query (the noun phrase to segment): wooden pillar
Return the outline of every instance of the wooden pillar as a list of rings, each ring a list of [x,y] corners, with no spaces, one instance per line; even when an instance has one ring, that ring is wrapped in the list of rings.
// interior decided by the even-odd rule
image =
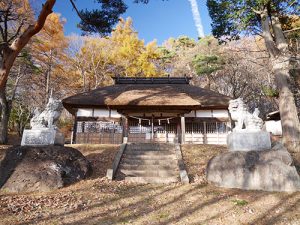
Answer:
[[[206,128],[206,123],[204,120],[203,124],[204,128],[203,139],[203,144],[207,144],[207,128],[206,130],[207,126]]]
[[[181,116],[181,138],[180,143],[183,144],[185,143],[185,117],[183,116]]]
[[[191,125],[191,132],[192,140],[192,144],[194,144],[194,122],[192,122]]]
[[[175,141],[177,143],[181,143],[181,126],[179,121],[177,121],[176,126],[177,137]]]
[[[71,139],[71,144],[76,144],[76,140],[77,128],[77,112],[75,112],[74,121],[72,134]]]
[[[165,142],[168,143],[168,135],[167,128],[167,124],[164,124],[165,140]]]
[[[154,142],[154,118],[153,120],[154,116],[152,114],[151,123],[151,141]]]
[[[219,144],[219,135],[218,122],[216,122],[216,126],[217,138],[217,144]]]
[[[128,133],[129,129],[128,124],[128,118],[126,116],[122,116],[123,133],[123,143],[127,143],[128,141]]]
[[[116,143],[115,138],[115,132],[116,130],[115,121],[113,121],[113,130],[112,137],[113,135],[112,139],[114,141],[112,141],[114,145]]]

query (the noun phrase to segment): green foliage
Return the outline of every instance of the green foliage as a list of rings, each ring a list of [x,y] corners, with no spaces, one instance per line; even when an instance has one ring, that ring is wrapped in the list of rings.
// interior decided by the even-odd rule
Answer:
[[[201,55],[196,55],[194,60],[193,61],[194,66],[197,74],[200,75],[208,75],[221,69],[222,69],[222,65],[223,63],[219,56],[215,55],[203,55],[199,54]]]
[[[99,8],[91,10],[86,9],[84,10],[80,10],[80,16],[81,20],[78,26],[83,32],[84,34],[93,33],[97,33],[103,35],[107,35],[112,31],[112,27],[118,22],[121,15],[126,12],[127,6],[123,0],[96,0],[93,2],[99,3]],[[134,3],[142,3],[147,4],[150,0],[133,0]]]
[[[105,35],[105,34],[109,34],[111,31],[112,26],[118,22],[119,18],[119,16],[125,12],[127,8],[126,4],[121,0],[113,0],[109,1],[105,0],[96,0],[95,2],[99,3],[100,7],[99,9],[95,9],[90,11],[86,9],[85,10],[81,10],[80,13],[82,19],[79,25],[77,26],[85,33],[97,33]]]
[[[279,92],[275,89],[271,87],[267,86],[263,86],[262,88],[262,92],[265,93],[263,94],[269,97],[276,97],[276,99],[279,95]]]
[[[212,31],[213,35],[223,41],[227,39],[235,39],[239,38],[241,34],[249,33],[253,34],[257,34],[261,33],[261,24],[260,18],[256,12],[262,10],[267,9],[270,16],[273,14],[278,14],[282,17],[288,15],[293,15],[291,14],[299,15],[300,11],[298,6],[297,1],[291,0],[284,1],[276,0],[247,0],[243,1],[239,0],[207,0],[207,5],[210,15],[212,19]]]
[[[161,59],[163,63],[170,63],[172,62],[172,58],[174,58],[176,54],[175,52],[170,50],[165,47],[159,47],[158,50],[160,55],[160,59]]]
[[[248,201],[244,200],[237,199],[232,201],[235,205],[240,206],[244,206],[248,204]]]

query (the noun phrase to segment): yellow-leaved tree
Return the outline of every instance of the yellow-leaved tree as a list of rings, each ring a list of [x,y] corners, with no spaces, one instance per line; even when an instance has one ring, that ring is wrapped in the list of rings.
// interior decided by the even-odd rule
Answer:
[[[121,19],[115,29],[110,36],[104,37],[96,36],[76,37],[72,36],[70,39],[70,48],[73,64],[73,69],[81,78],[81,83],[84,91],[98,87],[112,84],[112,77],[116,76],[139,77],[143,76],[150,77],[160,76],[165,74],[157,65],[157,60],[162,57],[155,40],[145,45],[143,40],[139,39],[137,33],[133,28],[132,19],[128,18],[127,20]],[[77,47],[82,43],[80,48]]]
[[[41,94],[44,100],[44,103],[47,103],[51,89],[60,89],[57,86],[63,83],[62,81],[67,75],[64,71],[64,64],[67,60],[66,50],[68,46],[68,40],[64,34],[64,19],[61,19],[60,14],[52,13],[48,17],[44,26],[40,33],[34,37],[32,49],[33,49],[33,54],[36,61],[37,65],[44,76],[37,76],[35,84],[40,84],[41,88]]]
[[[113,63],[113,59],[111,53],[114,47],[109,39],[92,36],[90,37],[85,37],[84,44],[78,53],[77,52],[76,58],[80,58],[80,60],[85,62],[83,66],[84,70],[84,73],[82,73],[82,78],[84,90],[90,89],[109,84],[110,80],[110,76],[112,75],[112,71],[114,67]]]
[[[160,57],[156,41],[151,42],[145,46],[144,41],[138,38],[138,33],[134,30],[133,26],[133,22],[131,18],[127,18],[126,20],[120,18],[120,21],[112,33],[111,38],[112,43],[115,47],[112,53],[116,65],[120,68],[122,68],[119,75],[124,76],[130,76],[134,77],[139,76],[144,76],[148,77],[161,75],[162,73],[155,65],[154,61]]]

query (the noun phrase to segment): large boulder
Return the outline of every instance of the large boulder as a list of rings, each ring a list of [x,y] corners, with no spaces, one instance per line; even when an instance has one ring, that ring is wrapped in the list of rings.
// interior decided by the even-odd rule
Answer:
[[[51,191],[73,183],[86,178],[91,172],[91,166],[87,159],[77,150],[71,147],[55,146],[36,147],[28,146],[23,146],[19,147],[15,147],[8,149],[5,157],[0,164],[0,188],[8,192],[20,192],[43,191]]]
[[[208,181],[220,187],[235,188],[250,190],[282,191],[292,192],[300,190],[300,178],[294,166],[292,165],[293,161],[291,156],[287,150],[280,144],[275,146],[272,150],[262,151],[250,151],[246,152],[244,151],[226,152],[213,157],[208,163],[206,170],[206,176]]]

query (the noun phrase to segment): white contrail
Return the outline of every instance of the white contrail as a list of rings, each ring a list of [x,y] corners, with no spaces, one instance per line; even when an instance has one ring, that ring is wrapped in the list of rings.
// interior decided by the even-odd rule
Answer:
[[[192,11],[193,17],[198,33],[199,37],[203,38],[205,36],[204,33],[203,27],[199,11],[197,1],[195,0],[187,0],[190,2]]]

